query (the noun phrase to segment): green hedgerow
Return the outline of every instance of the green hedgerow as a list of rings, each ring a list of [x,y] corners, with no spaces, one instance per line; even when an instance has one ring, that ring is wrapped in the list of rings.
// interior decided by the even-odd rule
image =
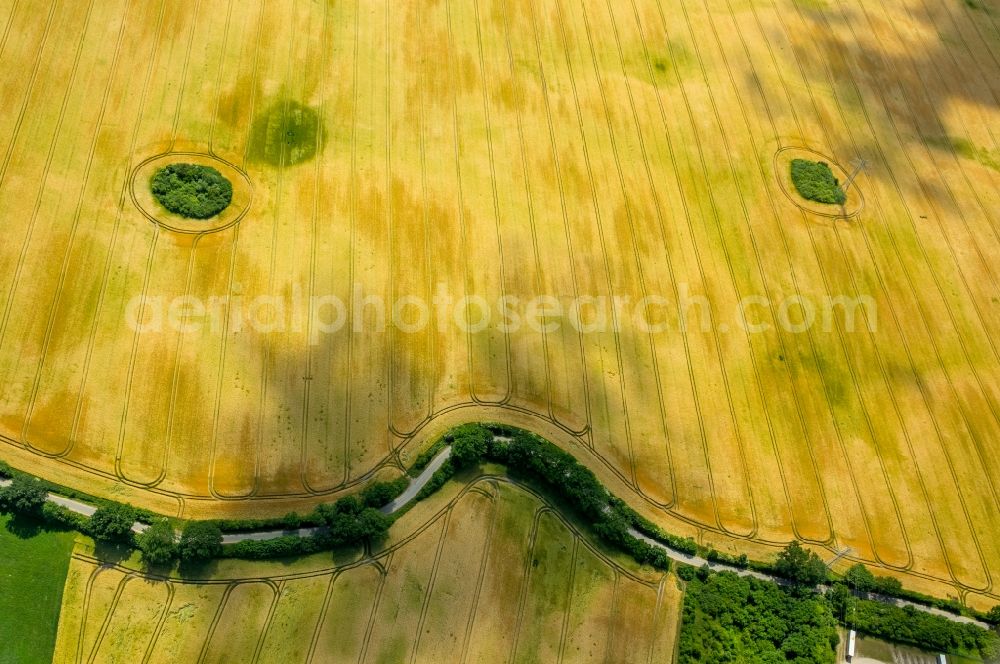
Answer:
[[[796,189],[803,198],[821,203],[843,205],[846,201],[846,194],[827,163],[794,158],[791,162],[791,178]]]
[[[150,183],[152,192],[161,205],[169,211],[185,217],[197,219],[207,219],[220,213],[231,203],[233,191],[231,182],[214,168],[195,164],[175,163],[160,169],[153,176]]]

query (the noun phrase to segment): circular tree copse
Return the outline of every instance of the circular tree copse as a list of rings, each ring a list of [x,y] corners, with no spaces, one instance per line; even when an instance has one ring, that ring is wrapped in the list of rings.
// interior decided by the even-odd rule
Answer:
[[[822,161],[812,161],[804,159],[792,159],[791,164],[791,178],[796,190],[803,198],[820,203],[842,205],[846,202],[846,194],[828,164]]]
[[[151,191],[158,202],[169,211],[184,217],[196,219],[208,219],[218,214],[228,207],[232,200],[233,192],[232,184],[216,169],[208,166],[186,163],[174,163],[160,169],[152,177],[150,183]]]

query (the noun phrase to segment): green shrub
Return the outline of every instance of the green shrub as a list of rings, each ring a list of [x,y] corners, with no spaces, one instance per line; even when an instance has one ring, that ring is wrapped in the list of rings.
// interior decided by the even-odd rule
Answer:
[[[830,592],[828,599],[833,609],[839,616],[849,618],[851,627],[864,634],[933,651],[980,656],[989,659],[1000,655],[1000,640],[995,633],[970,623],[960,623],[907,606],[902,608],[876,601],[855,598],[844,584],[838,582]]]
[[[679,578],[684,581],[690,581],[696,578],[697,569],[693,566],[685,564],[678,564],[676,572]]]
[[[326,521],[325,538],[330,546],[359,544],[368,539],[374,539],[382,536],[392,524],[392,518],[371,507],[367,507],[356,495],[349,495],[330,505],[322,505],[317,508],[317,513]]]
[[[791,176],[793,184],[800,195],[805,199],[822,203],[842,205],[846,202],[846,194],[840,185],[829,166],[824,162],[817,162],[800,159],[793,159],[791,163]]]
[[[280,517],[253,519],[219,519],[209,520],[226,533],[238,532],[247,532],[261,530],[284,529],[290,529],[323,525],[324,521],[314,511],[304,515],[299,515],[293,512]]]
[[[45,502],[41,508],[41,517],[48,524],[61,528],[76,530],[82,532],[86,532],[88,525],[88,518],[80,514],[71,511],[63,506],[50,502]]]
[[[613,509],[627,518],[635,529],[647,536],[666,545],[672,549],[690,555],[695,555],[699,554],[699,548],[695,540],[689,537],[680,537],[666,532],[644,517],[640,515],[619,498],[612,496],[610,500]],[[718,560],[735,564],[738,559],[729,560],[719,554]],[[711,549],[706,556],[712,560]]]
[[[782,588],[774,583],[738,576],[732,572],[711,573],[705,569],[693,570],[685,566],[677,571],[688,581],[684,597],[677,661],[682,664],[708,662],[761,662],[772,663],[790,661],[801,663],[832,664],[835,660],[835,649],[838,639],[835,619],[830,607],[821,595]]]
[[[389,503],[403,493],[409,485],[409,480],[407,476],[403,476],[391,481],[378,481],[368,485],[361,491],[361,500],[369,507],[380,508]]]
[[[178,552],[181,559],[187,561],[204,560],[219,557],[222,552],[222,532],[216,524],[208,521],[192,521],[187,523],[183,530],[178,548]]]
[[[207,219],[220,213],[231,203],[233,191],[231,183],[217,170],[211,167],[193,164],[177,163],[162,168],[153,175],[150,184],[153,195],[168,211],[185,217],[197,219]]]
[[[117,504],[101,507],[91,516],[85,532],[96,539],[107,541],[132,542],[132,533],[131,529],[136,520],[137,512],[132,506],[123,504]]]
[[[774,568],[775,573],[790,580],[798,585],[813,587],[827,580],[828,574],[826,566],[820,558],[813,552],[801,547],[797,541],[792,541],[779,555]]]
[[[177,555],[177,547],[174,530],[170,523],[165,519],[160,519],[153,522],[148,529],[137,537],[137,543],[143,559],[146,563],[154,565],[162,565],[171,562]]]
[[[452,448],[451,459],[457,468],[464,468],[478,463],[487,453],[493,433],[481,425],[473,424],[467,424],[454,429],[449,435],[452,442]]]
[[[444,438],[440,438],[427,449],[417,456],[413,464],[407,472],[409,476],[416,477],[428,465],[447,444]]]
[[[17,473],[13,478],[10,485],[0,490],[0,508],[6,511],[16,512],[21,514],[37,516],[41,514],[43,506],[47,499],[46,485],[31,476]]]
[[[290,535],[266,540],[246,540],[224,546],[222,556],[229,558],[257,560],[279,558],[313,554],[333,547],[324,537],[301,537]]]
[[[431,495],[443,486],[453,476],[457,470],[449,457],[434,473],[428,481],[420,490],[416,496],[415,501],[421,500]]]

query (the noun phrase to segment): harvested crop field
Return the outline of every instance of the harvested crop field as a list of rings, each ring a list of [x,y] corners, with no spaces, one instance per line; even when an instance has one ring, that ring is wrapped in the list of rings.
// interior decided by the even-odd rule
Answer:
[[[662,2],[476,0],[406,3],[339,1],[0,0],[0,221],[0,457],[51,480],[182,516],[276,514],[313,505],[378,473],[398,473],[444,427],[462,420],[494,419],[532,428],[574,453],[619,495],[666,529],[757,556],[795,537],[898,575],[911,587],[988,606],[1000,599],[994,580],[1000,565],[1000,357],[995,333],[1000,327],[1000,8],[994,0],[815,0]],[[180,220],[152,204],[144,180],[153,165],[171,161],[217,166],[233,184],[233,204],[211,221]],[[787,194],[780,156],[787,147],[819,156],[841,177],[866,162],[849,189],[846,211],[805,206]],[[234,595],[242,604],[271,606],[278,586],[258,582]],[[168,590],[131,580],[122,589],[160,602]]]
[[[402,662],[589,661],[639,662],[664,661],[672,655],[680,616],[680,594],[675,577],[651,574],[608,557],[533,493],[502,480],[481,479],[459,492],[443,509],[441,500],[434,500],[436,512],[407,515],[394,529],[394,540],[367,556],[337,564],[327,554],[289,563],[241,563],[227,560],[206,580],[152,578],[126,566],[104,567],[81,546],[75,552],[67,585],[55,662],[112,661]]]

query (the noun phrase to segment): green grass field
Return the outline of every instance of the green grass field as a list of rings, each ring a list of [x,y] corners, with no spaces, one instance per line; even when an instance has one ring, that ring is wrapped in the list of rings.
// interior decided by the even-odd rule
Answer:
[[[11,527],[9,517],[3,515],[0,519],[0,645],[0,664],[31,664],[51,661],[56,635],[64,584],[75,537],[74,533],[37,530],[34,525],[24,526],[19,522]]]

